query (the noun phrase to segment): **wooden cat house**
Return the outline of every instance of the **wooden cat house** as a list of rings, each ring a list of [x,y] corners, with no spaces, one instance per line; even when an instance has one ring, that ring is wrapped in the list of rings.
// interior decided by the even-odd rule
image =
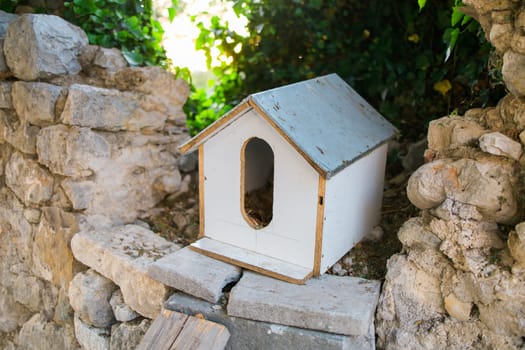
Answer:
[[[317,78],[250,95],[231,111],[180,147],[184,154],[198,149],[199,161],[200,220],[200,239],[191,245],[193,249],[208,256],[294,283],[302,283],[310,277],[322,274],[366,235],[379,221],[388,140],[398,131],[336,74]]]

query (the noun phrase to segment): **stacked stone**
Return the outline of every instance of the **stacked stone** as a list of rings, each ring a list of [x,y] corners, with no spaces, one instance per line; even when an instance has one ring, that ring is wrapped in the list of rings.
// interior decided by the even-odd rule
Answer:
[[[442,348],[459,349],[472,348],[519,349],[524,345],[525,327],[523,320],[525,316],[525,223],[519,223],[523,218],[523,206],[525,163],[523,148],[525,141],[525,79],[525,52],[521,46],[525,33],[521,29],[525,24],[522,1],[485,1],[465,0],[466,11],[478,19],[496,48],[504,57],[503,76],[511,94],[502,99],[495,108],[468,110],[464,116],[449,116],[430,122],[428,134],[428,148],[425,153],[426,163],[411,175],[407,188],[407,194],[412,203],[423,210],[420,217],[410,219],[400,229],[398,236],[403,245],[403,251],[390,259],[385,283],[376,316],[376,324],[380,347],[387,349],[431,349]]]
[[[131,345],[121,338],[132,333],[131,328],[144,332],[148,325],[139,318],[130,324],[117,322],[128,321],[139,316],[125,304],[131,304],[140,314],[152,317],[164,300],[155,300],[155,305],[145,310],[140,307],[147,304],[148,293],[129,293],[130,281],[143,283],[134,287],[155,291],[165,297],[166,288],[148,284],[153,281],[140,274],[141,259],[137,263],[139,272],[126,283],[124,276],[133,274],[123,257],[120,279],[110,280],[75,260],[71,248],[71,239],[78,231],[121,237],[123,242],[135,238],[145,243],[141,251],[125,251],[123,256],[147,255],[153,261],[178,247],[160,238],[138,221],[168,195],[179,193],[181,181],[177,146],[188,139],[182,107],[189,94],[189,86],[158,67],[129,67],[120,51],[88,45],[87,36],[82,30],[55,16],[41,15],[14,15],[0,12],[0,76],[7,79],[0,81],[0,233],[3,242],[0,247],[0,332],[16,334],[13,340],[0,334],[0,345],[7,347],[58,349],[78,349],[77,336],[94,332],[109,332],[113,325],[112,338],[106,337],[104,341]],[[88,298],[108,307],[101,314],[85,306],[83,294],[86,284],[98,290]]]

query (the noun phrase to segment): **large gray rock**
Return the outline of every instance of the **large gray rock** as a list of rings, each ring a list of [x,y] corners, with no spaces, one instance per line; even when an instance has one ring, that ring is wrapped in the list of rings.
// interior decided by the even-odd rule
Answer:
[[[151,321],[147,319],[143,319],[138,323],[129,323],[127,322],[116,325],[113,326],[111,330],[110,346],[110,350],[120,350],[135,349],[138,345],[149,328],[151,323]]]
[[[232,350],[257,349],[288,350],[314,350],[321,349],[325,350],[348,349],[356,350],[375,349],[374,326],[365,336],[348,336],[305,329],[263,322],[228,316],[222,307],[181,293],[175,293],[166,301],[165,308],[191,315],[200,314],[210,321],[222,324],[227,327],[231,335],[225,349]]]
[[[76,315],[74,318],[74,325],[76,338],[78,342],[84,350],[109,350],[109,339],[110,334],[109,329],[99,328],[93,327],[86,324],[78,317]]]
[[[62,350],[69,350],[80,349],[75,337],[73,329],[69,324],[62,327],[52,322],[48,322],[41,314],[35,314],[31,319],[24,324],[19,334],[19,345],[20,349],[31,350],[51,349]]]
[[[69,299],[72,307],[78,317],[85,323],[91,326],[102,328],[108,327],[115,323],[115,318],[109,301],[113,292],[117,287],[113,282],[90,269],[84,272],[77,274],[70,283],[69,288]]]
[[[112,89],[97,88],[92,86],[75,84],[70,87],[68,96],[61,117],[61,121],[65,124],[112,131],[127,130],[134,131],[145,130],[158,130],[163,129],[166,117],[159,108],[158,104],[152,102],[150,96],[130,93]]]
[[[81,231],[72,238],[71,245],[75,258],[104,276],[110,279],[120,287],[125,301],[133,310],[148,318],[155,318],[160,311],[163,303],[167,296],[168,291],[167,287],[148,276],[147,271],[150,264],[167,254],[179,249],[177,245],[167,241],[149,230],[137,225],[126,225],[117,227],[92,231]]]
[[[20,118],[25,121],[33,125],[42,126],[46,126],[52,124],[55,120],[57,102],[63,91],[62,87],[50,84],[37,82],[33,83],[19,81],[12,84],[12,100],[14,108]]]
[[[228,315],[298,327],[348,335],[367,335],[373,323],[374,315],[379,296],[380,282],[350,277],[339,277],[328,275],[324,275],[318,278],[308,280],[304,285],[296,285],[250,272],[246,272],[231,292],[228,307]]]
[[[193,251],[188,247],[165,256],[151,264],[148,269],[148,272],[151,277],[169,286],[194,296],[211,302],[216,303],[223,294],[222,289],[229,283],[237,281],[240,277],[241,273],[241,269],[235,266],[216,260]]]
[[[51,199],[53,193],[54,179],[50,173],[37,162],[31,159],[27,159],[20,152],[14,152],[5,168],[6,184],[18,197],[25,205],[39,205]]]
[[[77,58],[80,49],[89,43],[86,34],[79,28],[54,15],[42,15],[28,14],[21,16],[10,23],[5,37],[4,50],[7,65],[16,77],[23,80],[32,80],[43,79],[59,75],[72,74],[78,73],[81,68]]]

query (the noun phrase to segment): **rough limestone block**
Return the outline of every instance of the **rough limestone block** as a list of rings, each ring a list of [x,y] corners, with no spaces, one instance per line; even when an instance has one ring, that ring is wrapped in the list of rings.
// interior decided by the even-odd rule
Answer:
[[[365,336],[349,336],[304,329],[233,317],[229,317],[221,307],[182,293],[175,293],[166,301],[165,308],[190,315],[202,314],[207,320],[221,324],[227,327],[231,336],[225,349],[232,350],[257,349],[288,350],[294,349],[309,350],[334,350],[338,349],[345,350],[375,349],[374,324]]]
[[[26,320],[31,316],[31,312],[26,308],[15,300],[13,294],[0,284],[0,332],[10,332],[16,330],[19,326],[23,325]]]
[[[148,96],[124,92],[114,89],[108,89],[95,87],[86,85],[75,84],[70,87],[68,96],[61,117],[62,122],[65,124],[114,131],[124,130],[137,131],[144,129],[151,130],[160,130],[164,127],[166,116],[158,110],[158,105],[149,100]]]
[[[92,327],[86,324],[75,314],[74,323],[75,333],[78,343],[81,345],[82,349],[89,350],[109,350],[110,337],[110,333],[108,329]]]
[[[3,81],[1,82],[0,83],[0,108],[3,109],[11,109],[13,108],[11,92],[12,86],[12,82]],[[1,72],[1,67],[0,70]]]
[[[236,281],[240,278],[241,271],[238,267],[216,260],[193,251],[188,246],[178,251],[163,257],[149,266],[148,272],[151,277],[169,286],[194,296],[211,302],[216,303],[222,295],[223,288],[229,283]]]
[[[166,97],[170,104],[182,106],[186,101],[190,93],[189,85],[182,79],[176,79],[173,74],[159,67],[129,67],[116,73],[115,78],[118,89],[123,90],[131,89],[131,90],[151,95]]]
[[[5,172],[5,178],[6,184],[17,196],[25,205],[39,205],[51,198],[53,194],[54,178],[50,173],[37,162],[31,159],[26,159],[20,152],[15,152],[6,165]]]
[[[76,340],[73,328],[69,325],[65,325],[61,327],[52,322],[48,322],[42,314],[37,313],[23,325],[18,338],[19,340],[18,349],[42,349],[65,350],[81,350]]]
[[[511,231],[507,243],[510,253],[514,260],[514,264],[512,268],[512,272],[518,273],[525,270],[525,222],[522,222],[515,226],[515,231]]]
[[[93,181],[89,180],[81,181],[75,181],[68,178],[61,182],[61,186],[72,205],[74,210],[81,210],[89,208],[90,201],[95,190],[97,184]]]
[[[42,126],[46,126],[55,122],[55,111],[57,102],[64,89],[62,87],[50,84],[37,82],[33,83],[19,81],[12,84],[12,101],[15,111],[21,119],[33,125]]]
[[[18,17],[17,15],[3,11],[0,10],[0,37],[4,37],[6,35],[7,29],[10,23]]]
[[[88,44],[87,36],[81,29],[54,15],[27,14],[19,17],[11,22],[7,30],[4,45],[4,52],[7,64],[10,69],[17,78],[24,80],[35,80],[59,75],[74,74],[78,73],[81,69],[77,56],[80,49]]]
[[[149,318],[155,318],[160,311],[169,289],[162,284],[148,276],[147,271],[150,264],[167,254],[171,253],[180,247],[166,240],[147,229],[136,225],[126,225],[107,229],[80,232],[73,237],[71,245],[75,258],[104,276],[110,279],[120,287],[126,304],[142,315]]]
[[[507,136],[502,134],[498,132],[492,132],[484,135],[480,137],[479,142],[480,148],[485,152],[496,155],[508,157],[517,160],[521,157],[522,153],[522,147],[520,143],[513,140]]]
[[[448,149],[453,149],[470,143],[475,141],[487,131],[476,121],[464,118],[465,117],[444,117],[430,122],[427,136],[429,149],[438,151]]]
[[[33,273],[37,276],[43,279],[52,282],[55,286],[66,287],[80,269],[79,264],[74,260],[70,245],[71,239],[78,229],[78,225],[75,215],[64,211],[55,207],[44,207],[42,210],[42,218],[34,236],[34,245],[32,254],[33,262]]]
[[[340,277],[328,275],[324,275],[318,278],[308,280],[305,285],[296,285],[250,272],[245,272],[237,285],[232,289],[228,305],[228,315],[298,327],[348,335],[367,335],[373,323],[380,290],[380,282],[350,277]]]
[[[115,350],[136,349],[142,339],[144,335],[150,327],[151,321],[147,319],[143,319],[140,323],[122,323],[118,325],[114,325],[111,330],[110,347],[111,350]]]
[[[109,302],[113,311],[115,317],[117,321],[122,322],[127,322],[136,319],[140,315],[132,310],[124,301],[122,293],[120,289],[116,289],[113,293],[111,297]]]
[[[95,55],[93,63],[94,64],[102,68],[106,69],[110,71],[116,71],[123,68],[127,67],[127,62],[121,52],[121,51],[115,48],[108,48],[100,47]]]
[[[68,127],[64,125],[54,125],[41,129],[36,140],[36,150],[38,154],[38,161],[49,168],[53,173],[65,176],[74,177],[82,177],[94,174],[92,168],[101,162],[100,160],[110,158],[111,150],[109,143],[103,137],[87,128]]]
[[[421,209],[437,208],[446,198],[475,207],[482,215],[484,220],[492,220],[500,223],[513,224],[518,217],[518,209],[516,197],[513,188],[515,170],[507,159],[500,159],[481,159],[477,161],[469,159],[462,159],[455,161],[448,159],[442,159],[423,165],[411,175],[407,185],[407,196],[414,205]]]
[[[36,146],[37,134],[41,131],[39,127],[31,125],[19,119],[17,115],[12,110],[0,109],[0,139],[5,140],[15,148],[24,153],[32,155],[36,154]]]
[[[522,68],[525,64],[525,55],[513,52],[512,50],[508,50],[503,56],[502,76],[506,86],[511,93],[516,96],[520,97],[525,95],[525,72]]]
[[[102,328],[108,327],[115,323],[115,318],[109,301],[113,292],[117,287],[113,282],[90,269],[86,271],[77,274],[69,284],[69,297],[70,303],[77,316],[85,323],[91,326]]]

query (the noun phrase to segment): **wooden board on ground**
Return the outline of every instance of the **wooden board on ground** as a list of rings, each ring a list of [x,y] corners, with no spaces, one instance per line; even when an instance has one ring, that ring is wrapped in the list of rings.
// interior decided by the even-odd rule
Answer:
[[[312,270],[307,268],[290,263],[241,248],[230,245],[219,241],[204,237],[190,245],[190,248],[200,253],[222,261],[252,270],[278,279],[297,284],[303,284],[312,274]]]
[[[223,350],[229,338],[230,334],[225,326],[203,319],[164,309],[154,321],[144,336],[136,350],[202,350]]]

